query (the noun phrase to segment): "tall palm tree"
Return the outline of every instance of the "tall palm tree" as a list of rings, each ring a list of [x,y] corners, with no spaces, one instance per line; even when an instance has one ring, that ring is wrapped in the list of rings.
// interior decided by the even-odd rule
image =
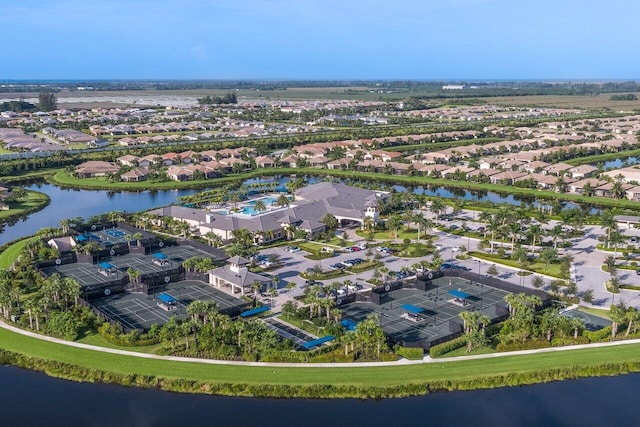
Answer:
[[[446,209],[446,205],[444,203],[441,199],[434,199],[431,203],[429,207],[429,211],[434,214],[435,218],[435,222],[436,228],[438,225],[438,216]]]
[[[532,256],[535,256],[536,248],[536,241],[538,237],[542,234],[542,230],[539,224],[532,224],[528,231],[528,235],[531,237],[532,243]]]

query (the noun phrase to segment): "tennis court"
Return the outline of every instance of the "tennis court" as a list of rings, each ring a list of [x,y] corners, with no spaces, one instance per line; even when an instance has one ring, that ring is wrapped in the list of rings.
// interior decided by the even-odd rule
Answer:
[[[612,321],[608,319],[590,313],[586,313],[575,309],[563,311],[562,310],[561,315],[570,318],[577,318],[583,321],[586,329],[590,331],[595,331],[611,325]]]
[[[177,268],[187,259],[193,257],[212,257],[207,253],[191,246],[179,246],[165,247],[156,251],[149,256],[137,254],[128,254],[100,259],[97,265],[82,263],[66,264],[42,269],[48,275],[57,273],[64,277],[71,277],[79,281],[82,287],[100,284],[127,277],[127,270],[131,268],[140,272],[143,282],[145,276],[156,275],[166,273]],[[108,275],[102,274],[100,264],[109,263],[114,267],[115,273]],[[160,258],[163,262],[157,262]]]
[[[180,319],[187,318],[186,307],[195,300],[215,301],[218,305],[220,312],[233,315],[243,310],[249,303],[220,291],[212,287],[197,281],[181,281],[164,286],[151,295],[147,295],[135,293],[122,293],[91,301],[91,305],[129,329],[142,329],[147,330],[154,324],[162,325],[172,316],[176,316]],[[160,306],[166,299],[166,295],[175,298],[175,309],[167,310]]]
[[[114,265],[115,269],[114,273],[107,275],[100,272],[105,269],[98,265],[83,263],[76,263],[44,268],[41,270],[48,276],[57,272],[62,277],[69,277],[73,278],[79,282],[82,288],[111,282],[118,279],[122,279],[127,274],[119,269],[120,265]]]
[[[398,341],[409,343],[432,342],[456,332],[463,323],[459,316],[461,311],[477,311],[493,319],[501,316],[508,308],[503,299],[508,292],[479,283],[460,278],[440,278],[433,280],[433,284],[425,291],[414,289],[400,289],[383,295],[379,304],[357,302],[344,306],[342,318],[357,322],[363,321],[370,313],[377,313],[382,327],[386,334]],[[454,301],[465,295],[465,302]]]
[[[131,236],[131,234],[119,228],[105,228],[101,230],[93,230],[76,236],[76,240],[81,243],[84,243],[88,241],[94,241],[99,243],[104,246],[109,246],[128,242],[127,241],[127,236]]]

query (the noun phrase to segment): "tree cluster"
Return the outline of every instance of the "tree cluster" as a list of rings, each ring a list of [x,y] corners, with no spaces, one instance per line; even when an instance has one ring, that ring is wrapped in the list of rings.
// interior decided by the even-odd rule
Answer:
[[[221,96],[214,96],[208,95],[202,98],[197,99],[200,105],[206,105],[229,104],[237,104],[237,97],[236,93],[232,92],[227,92],[224,96],[220,97]]]
[[[636,95],[632,93],[627,94],[617,95],[612,95],[610,98],[611,101],[634,101],[638,99]]]
[[[39,102],[38,106],[40,110],[46,112],[54,110],[57,108],[57,100],[55,94],[52,92],[40,92],[38,96]]]

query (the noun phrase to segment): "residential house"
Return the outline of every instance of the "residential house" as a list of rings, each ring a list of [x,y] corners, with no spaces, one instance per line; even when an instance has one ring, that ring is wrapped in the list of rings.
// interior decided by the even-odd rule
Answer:
[[[598,171],[598,168],[587,164],[571,168],[567,172],[572,178],[581,179],[592,177],[594,173]]]
[[[75,175],[79,178],[101,177],[113,173],[119,173],[120,167],[111,162],[99,161],[87,161],[79,165],[74,169]]]
[[[145,168],[136,168],[131,170],[120,175],[121,181],[130,182],[138,182],[147,180],[150,174],[149,170]]]

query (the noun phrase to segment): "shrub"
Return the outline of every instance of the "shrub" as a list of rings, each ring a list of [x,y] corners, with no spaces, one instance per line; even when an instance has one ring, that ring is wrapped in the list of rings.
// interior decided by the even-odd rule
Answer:
[[[588,344],[590,340],[584,336],[580,336],[576,339],[572,337],[563,337],[553,338],[551,343],[553,347],[565,346],[581,344]]]
[[[454,350],[464,347],[466,344],[466,337],[460,336],[449,341],[439,344],[432,346],[429,351],[430,357],[434,358],[439,357]]]
[[[601,342],[607,340],[611,337],[612,330],[612,326],[608,326],[596,331],[591,331],[585,330],[582,335],[587,338],[591,342]]]
[[[404,347],[397,344],[394,348],[395,353],[399,356],[409,360],[421,360],[424,356],[424,350],[421,348],[414,348]]]
[[[542,339],[540,340],[530,340],[523,343],[519,342],[505,343],[499,343],[496,348],[497,351],[502,352],[510,351],[527,350],[534,349],[551,347],[551,343],[546,340]]]

